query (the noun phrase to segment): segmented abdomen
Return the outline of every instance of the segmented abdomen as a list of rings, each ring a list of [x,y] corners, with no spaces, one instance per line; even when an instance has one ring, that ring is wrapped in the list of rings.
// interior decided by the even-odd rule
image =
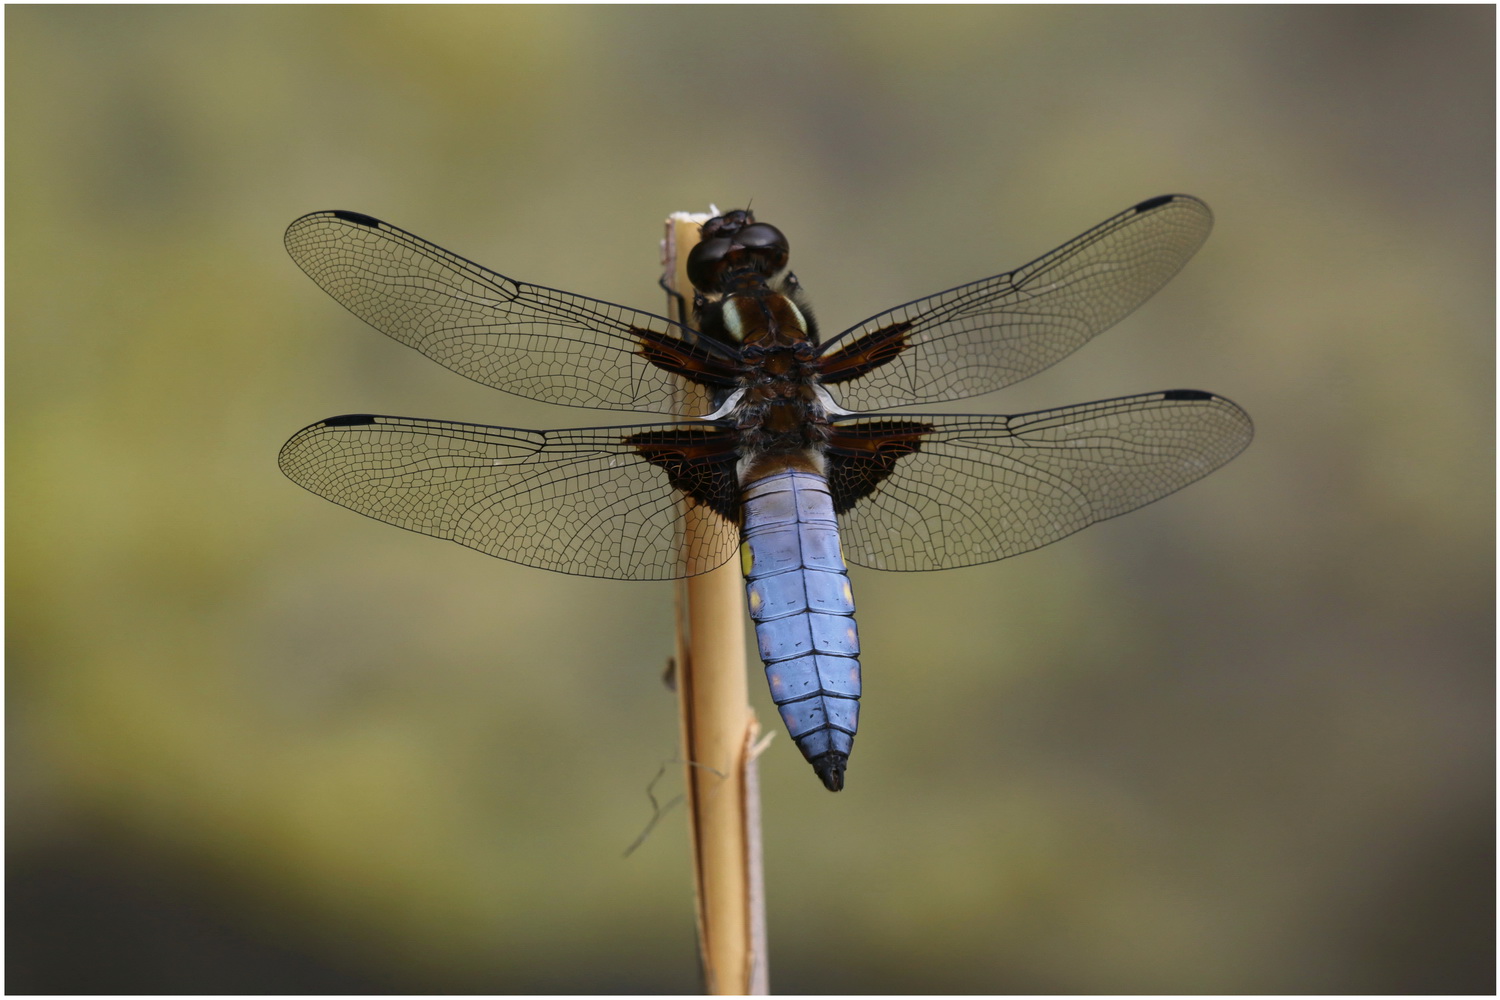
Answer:
[[[743,492],[743,559],[749,606],[772,694],[790,734],[829,789],[839,790],[857,726],[860,689],[859,646],[851,588],[840,548],[832,501],[825,479],[811,472],[783,470],[748,485]]]

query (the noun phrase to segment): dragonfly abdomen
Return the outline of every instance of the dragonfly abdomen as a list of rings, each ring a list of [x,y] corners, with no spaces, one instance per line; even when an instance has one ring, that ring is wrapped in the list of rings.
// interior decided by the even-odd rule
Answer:
[[[860,690],[859,644],[850,583],[840,549],[832,499],[825,479],[816,473],[785,468],[748,485],[743,492],[743,559],[749,606],[773,698],[791,736],[829,790],[839,790],[857,726]]]

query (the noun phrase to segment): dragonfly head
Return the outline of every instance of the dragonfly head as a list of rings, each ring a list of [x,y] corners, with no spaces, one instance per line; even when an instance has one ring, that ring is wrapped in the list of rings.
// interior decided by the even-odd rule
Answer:
[[[688,277],[696,289],[707,295],[725,295],[748,279],[774,284],[773,279],[786,269],[789,257],[789,245],[785,236],[776,227],[756,221],[749,210],[735,210],[711,219],[701,227],[701,240],[690,252],[687,265]]]

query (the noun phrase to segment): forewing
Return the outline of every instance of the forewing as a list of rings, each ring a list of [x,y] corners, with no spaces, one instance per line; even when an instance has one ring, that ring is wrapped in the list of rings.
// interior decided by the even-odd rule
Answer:
[[[1170,195],[1141,202],[1024,267],[920,299],[875,316],[831,339],[821,352],[823,378],[844,408],[869,410],[962,398],[996,390],[1031,376],[1062,359],[1135,309],[1174,276],[1208,237],[1213,218],[1205,203],[1186,195]]]
[[[1098,521],[1120,515],[1172,493],[1225,464],[1247,446],[1254,430],[1247,414],[1226,398],[1194,390],[1176,390],[1114,399],[1015,416],[903,415],[901,422],[879,417],[846,419],[836,422],[828,456],[829,482],[837,504],[846,509],[841,521],[842,544],[848,562],[877,569],[908,571],[952,568],[994,561],[1044,546]]]
[[[636,580],[663,580],[701,573],[725,563],[738,547],[738,531],[704,501],[686,499],[684,493],[733,496],[733,434],[708,424],[667,424],[540,431],[387,416],[352,415],[327,419],[297,432],[282,448],[278,464],[289,478],[312,492],[372,518],[460,544],[523,565],[584,576]],[[698,522],[687,542],[689,522]]]
[[[382,221],[353,212],[325,211],[300,217],[287,230],[284,243],[295,262],[327,293],[373,327],[466,377],[519,396],[567,405],[667,413],[676,412],[675,396],[683,384],[674,373],[702,368],[712,381],[723,382],[727,357],[693,331],[656,315],[507,278]]]

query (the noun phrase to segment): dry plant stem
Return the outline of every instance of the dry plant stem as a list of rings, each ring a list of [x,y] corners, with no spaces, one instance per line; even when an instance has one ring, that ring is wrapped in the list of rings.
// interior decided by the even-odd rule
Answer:
[[[693,850],[700,953],[706,992],[718,995],[766,994],[768,986],[760,848],[758,789],[751,750],[760,729],[747,700],[743,583],[736,560],[718,569],[683,581],[679,586],[677,617],[677,673],[691,843]],[[698,240],[699,222],[679,213],[668,220],[664,259],[667,283],[691,301],[692,290],[685,273],[687,253]],[[684,551],[691,551],[694,533],[736,530],[705,510],[688,513]],[[694,386],[684,397],[681,414],[692,417],[707,411],[703,394]]]

